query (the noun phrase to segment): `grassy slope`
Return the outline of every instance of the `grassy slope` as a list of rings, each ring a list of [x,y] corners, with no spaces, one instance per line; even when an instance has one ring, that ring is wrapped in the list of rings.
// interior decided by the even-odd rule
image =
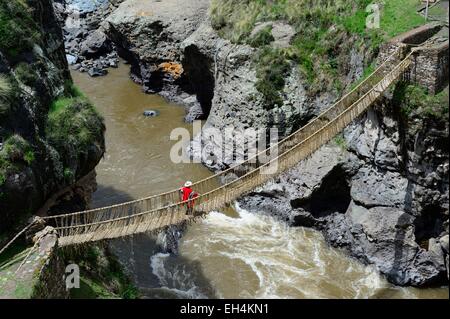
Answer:
[[[279,92],[284,88],[284,80],[290,69],[286,64],[293,64],[298,66],[310,85],[310,92],[314,94],[321,90],[343,90],[339,74],[345,73],[349,50],[354,47],[372,51],[374,56],[379,45],[387,39],[424,23],[424,19],[416,13],[419,0],[406,0],[386,1],[381,13],[381,28],[376,30],[367,30],[365,26],[367,14],[366,7],[374,1],[369,0],[341,1],[287,0],[213,0],[211,10],[212,25],[221,36],[237,43],[246,43],[256,47],[260,50],[255,61],[258,79],[257,88],[265,97],[268,109],[283,102]],[[296,34],[289,48],[275,49],[270,46],[270,38],[267,28],[251,39],[250,35],[257,22],[284,20],[295,27]]]
[[[396,95],[395,97],[401,106],[402,113],[409,119],[416,118],[429,118],[435,121],[448,120],[449,114],[449,90],[448,86],[442,91],[435,95],[429,95],[426,89],[417,85],[409,84],[405,84],[401,85],[397,85]]]
[[[66,248],[61,252],[66,264],[74,263],[80,266],[80,289],[71,289],[70,294],[73,299],[115,298],[134,299],[139,297],[138,289],[133,285],[131,281],[125,273],[123,268],[114,256],[108,252],[108,249],[100,244],[96,245],[91,244],[83,247]]]

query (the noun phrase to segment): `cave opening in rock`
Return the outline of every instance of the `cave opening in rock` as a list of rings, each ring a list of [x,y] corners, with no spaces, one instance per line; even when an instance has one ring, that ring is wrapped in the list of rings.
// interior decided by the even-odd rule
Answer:
[[[351,202],[350,188],[345,171],[341,166],[337,166],[323,178],[321,185],[313,191],[311,196],[307,199],[291,203],[294,208],[302,208],[311,213],[316,218],[326,217],[327,216],[334,213],[340,213],[342,214],[346,212]]]
[[[415,238],[417,243],[423,248],[428,249],[428,241],[432,238],[438,238],[443,230],[443,217],[441,213],[441,209],[436,206],[429,206],[424,208],[420,216],[416,218],[414,222],[415,230]]]
[[[202,119],[206,119],[209,115],[212,105],[212,101],[214,96],[215,80],[214,76],[211,70],[212,62],[209,58],[199,51],[198,47],[194,45],[190,45],[185,48],[184,55],[182,63],[187,81],[190,91],[195,94],[203,112],[203,116]]]

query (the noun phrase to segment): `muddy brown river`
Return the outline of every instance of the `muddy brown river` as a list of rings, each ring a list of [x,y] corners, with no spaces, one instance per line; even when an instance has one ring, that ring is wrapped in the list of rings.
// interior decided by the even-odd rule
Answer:
[[[372,267],[365,266],[345,255],[339,250],[328,247],[320,233],[309,229],[288,227],[272,217],[250,212],[235,207],[227,212],[212,212],[204,221],[188,226],[179,243],[179,252],[177,256],[162,251],[161,247],[168,239],[162,235],[137,235],[131,238],[116,240],[112,245],[145,297],[154,298],[449,298],[448,288],[421,289],[396,287],[390,284]],[[107,77],[91,78],[87,74],[72,73],[75,82],[92,101],[105,119],[107,151],[104,159],[97,168],[98,191],[94,194],[93,207],[108,205],[170,190],[180,186],[186,180],[197,180],[210,176],[210,172],[200,164],[175,164],[170,161],[170,150],[176,142],[169,139],[171,130],[178,127],[192,128],[183,122],[184,108],[167,102],[159,96],[143,94],[139,86],[129,80],[128,67],[122,63],[118,69],[112,69]],[[146,118],[141,114],[147,109],[160,111],[159,117]]]

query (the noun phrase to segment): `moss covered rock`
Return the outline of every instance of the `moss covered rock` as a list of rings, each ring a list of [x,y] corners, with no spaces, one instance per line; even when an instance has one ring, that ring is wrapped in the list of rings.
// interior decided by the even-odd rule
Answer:
[[[36,212],[52,194],[72,184],[95,168],[104,153],[104,123],[94,108],[73,85],[66,61],[62,31],[56,19],[51,0],[11,0],[0,2],[0,199],[0,232],[5,231],[22,217]]]

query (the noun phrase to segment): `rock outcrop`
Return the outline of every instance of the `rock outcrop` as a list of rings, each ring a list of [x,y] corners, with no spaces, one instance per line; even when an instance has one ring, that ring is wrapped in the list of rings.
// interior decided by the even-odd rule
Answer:
[[[131,64],[131,74],[134,81],[141,84],[145,92],[152,93],[157,93],[175,102],[186,105],[191,111],[186,118],[190,120],[206,118],[209,113],[214,88],[213,77],[211,72],[212,64],[209,58],[197,56],[195,51],[191,51],[185,54],[182,43],[186,39],[197,30],[207,15],[209,0],[189,1],[174,0],[162,1],[150,1],[132,0],[123,2],[106,20],[105,26],[106,32],[117,48],[119,54]],[[201,81],[189,81],[194,78]],[[167,65],[173,66],[168,69]]]
[[[444,118],[428,117],[422,114],[420,123],[415,117],[406,118],[400,114],[398,101],[386,98],[383,103],[372,109],[360,120],[345,130],[344,137],[339,146],[334,142],[324,146],[309,159],[252,194],[241,199],[240,204],[244,208],[276,215],[294,226],[313,227],[322,230],[327,240],[331,245],[347,250],[351,255],[368,264],[374,264],[392,282],[399,285],[428,286],[445,284],[448,279],[448,216],[449,211],[448,186],[449,178],[448,171],[449,161],[447,144],[442,141],[448,139],[448,121]]]
[[[67,61],[72,69],[82,72],[86,72],[93,77],[106,75],[108,72],[108,68],[117,68],[119,63],[119,58],[117,54],[115,46],[110,39],[106,36],[103,24],[104,20],[118,5],[123,0],[102,0],[98,1],[78,0],[56,0],[53,4],[60,24],[63,28],[64,39],[65,43]]]
[[[188,112],[186,120],[206,119],[205,128],[216,128],[223,132],[226,127],[233,127],[237,129],[258,128],[266,131],[275,126],[279,128],[280,137],[285,136],[303,125],[320,112],[338,97],[338,92],[322,92],[316,95],[311,95],[303,75],[292,65],[282,93],[284,104],[268,109],[263,95],[257,88],[257,68],[255,61],[258,51],[249,45],[233,43],[220,37],[212,27],[208,13],[210,0],[194,1],[171,0],[161,1],[126,0],[106,20],[105,31],[117,47],[119,54],[131,63],[132,78],[143,86],[144,92],[157,93],[175,102],[186,105]],[[221,146],[214,142],[201,140],[197,136],[197,143],[209,143],[203,147],[211,150],[207,160],[203,154],[195,153],[196,146],[192,148],[192,157],[200,157],[207,166],[214,170],[226,168],[233,163],[233,159],[221,156]],[[366,58],[363,48],[353,50],[347,60],[352,66],[346,76],[344,86],[352,82],[362,74]],[[277,21],[271,23],[274,36],[273,47],[285,47],[293,37],[293,28],[285,23]],[[184,72],[178,77],[167,71],[161,66],[165,63],[178,63]],[[262,26],[255,26],[256,32]],[[225,135],[223,139],[234,138]]]
[[[88,101],[80,97],[71,80],[65,55],[62,33],[50,0],[39,0],[17,1],[1,1],[0,8],[2,26],[9,23],[12,27],[2,34],[0,45],[0,78],[2,89],[0,100],[0,202],[0,231],[4,231],[28,215],[36,212],[55,193],[71,185],[94,169],[104,153],[103,122]],[[83,142],[78,138],[80,133],[86,138]]]

